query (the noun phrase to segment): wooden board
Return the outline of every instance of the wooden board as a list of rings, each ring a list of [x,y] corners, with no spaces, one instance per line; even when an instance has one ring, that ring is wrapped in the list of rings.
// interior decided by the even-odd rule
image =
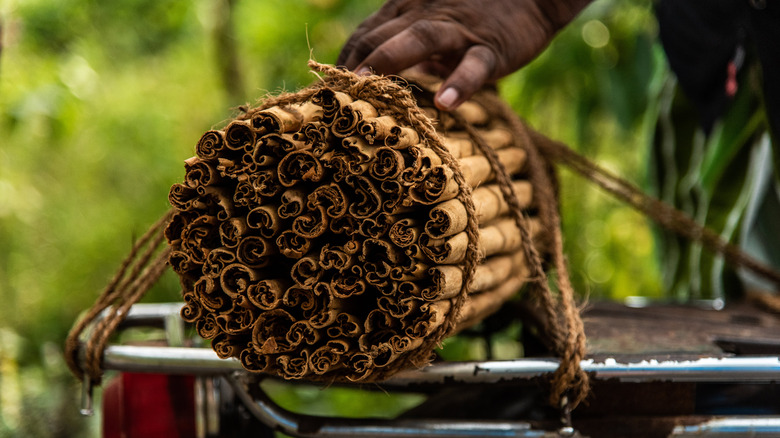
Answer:
[[[669,305],[653,305],[641,308],[633,308],[615,303],[599,303],[591,304],[584,313],[584,321],[588,342],[589,356],[640,356],[644,359],[659,357],[744,355],[761,354],[765,355],[780,354],[780,315],[772,314],[746,303],[733,303],[720,310],[704,309],[691,306]]]

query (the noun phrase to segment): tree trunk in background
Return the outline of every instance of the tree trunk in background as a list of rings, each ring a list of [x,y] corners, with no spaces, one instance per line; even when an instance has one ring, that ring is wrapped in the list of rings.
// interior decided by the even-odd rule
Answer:
[[[233,12],[236,0],[216,0],[214,7],[215,20],[214,35],[217,67],[225,90],[231,103],[237,105],[242,103],[246,100],[244,91],[243,80],[240,69],[235,37],[233,32],[234,24]]]

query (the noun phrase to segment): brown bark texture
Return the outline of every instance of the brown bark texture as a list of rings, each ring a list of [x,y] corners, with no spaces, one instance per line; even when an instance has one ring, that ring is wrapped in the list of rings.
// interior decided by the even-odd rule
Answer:
[[[459,187],[452,168],[422,140],[423,136],[401,119],[346,90],[328,86],[293,104],[252,109],[220,129],[207,131],[196,145],[196,156],[185,161],[185,179],[171,188],[169,199],[176,212],[165,233],[171,249],[170,263],[182,282],[185,307],[182,314],[212,346],[220,357],[237,357],[247,370],[273,374],[284,378],[326,381],[376,381],[409,367],[424,365],[432,351],[419,351],[448,318],[465,280],[464,256],[471,241],[465,232],[469,212],[458,197]],[[490,164],[455,119],[433,108],[429,86],[413,86],[418,105],[426,112],[471,189],[480,235],[474,240],[485,259],[472,273],[468,299],[460,309],[454,332],[478,322],[514,296],[530,275],[519,232],[498,187]],[[459,115],[475,127],[512,179],[512,186],[532,225],[533,244],[544,254],[544,231],[535,215],[534,191],[527,179],[525,146],[511,134],[504,121],[474,100],[462,106]]]

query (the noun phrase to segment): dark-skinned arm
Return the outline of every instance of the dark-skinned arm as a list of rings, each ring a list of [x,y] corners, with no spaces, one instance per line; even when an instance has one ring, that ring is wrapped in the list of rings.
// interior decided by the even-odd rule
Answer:
[[[337,63],[359,73],[394,74],[411,67],[418,66],[444,77],[445,81],[435,97],[435,103],[441,109],[450,110],[458,106],[486,83],[510,74],[527,64],[546,48],[557,32],[571,21],[592,0],[390,0],[359,26],[344,46]]]

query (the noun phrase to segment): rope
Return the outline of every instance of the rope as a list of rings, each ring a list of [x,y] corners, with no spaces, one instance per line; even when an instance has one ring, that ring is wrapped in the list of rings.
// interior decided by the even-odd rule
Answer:
[[[527,154],[532,185],[538,194],[540,213],[544,224],[553,239],[552,257],[557,276],[559,300],[554,297],[540,257],[532,243],[527,220],[511,186],[511,181],[494,151],[485,142],[474,127],[457,114],[452,114],[466,129],[469,135],[488,160],[495,175],[503,196],[513,215],[522,237],[524,254],[531,268],[530,292],[540,299],[547,321],[544,331],[556,354],[561,360],[559,367],[553,375],[550,402],[555,406],[567,404],[566,409],[573,409],[588,396],[590,388],[588,376],[579,366],[586,353],[586,343],[584,327],[574,299],[574,291],[570,281],[563,249],[561,223],[553,178],[535,143],[531,139],[526,128],[510,109],[499,98],[484,96],[486,107],[498,109],[501,117],[507,122],[515,137],[519,139]]]
[[[153,258],[164,239],[163,231],[171,217],[173,211],[169,211],[148,229],[134,245],[117,272],[89,310],[73,327],[66,338],[65,347],[65,356],[66,362],[71,371],[78,379],[83,380],[86,374],[94,384],[99,382],[102,375],[102,355],[108,341],[118,326],[124,319],[130,307],[138,301],[152,286],[159,278],[167,267],[168,253],[167,247]],[[85,361],[86,369],[82,369],[79,357],[81,346],[80,337],[87,327],[105,310],[110,308],[105,316],[96,322],[85,344]]]
[[[738,247],[724,240],[712,230],[699,224],[687,215],[666,203],[649,196],[627,181],[611,173],[573,151],[563,144],[545,137],[537,133],[532,133],[533,140],[545,155],[564,164],[601,188],[647,216],[663,227],[689,240],[700,243],[711,252],[722,255],[730,265],[747,269],[760,276],[771,281],[780,287],[780,272],[755,259]]]
[[[768,312],[780,315],[780,297],[761,291],[747,291],[746,294],[748,301],[752,303],[756,306],[765,310]]]

